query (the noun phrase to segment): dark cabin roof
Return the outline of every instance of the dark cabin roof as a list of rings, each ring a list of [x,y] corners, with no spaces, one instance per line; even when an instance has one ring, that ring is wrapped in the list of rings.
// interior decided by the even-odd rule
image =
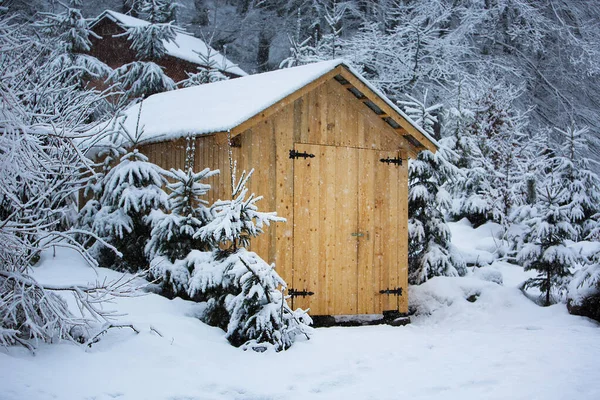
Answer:
[[[164,42],[165,47],[169,56],[176,58],[202,66],[205,66],[205,59],[210,55],[209,62],[213,62],[220,71],[236,76],[247,76],[248,74],[220,53],[208,45],[202,40],[187,33],[180,27],[176,27],[176,37],[174,42]],[[127,29],[132,27],[148,25],[147,21],[110,10],[106,10],[90,23],[92,29],[103,20],[107,19],[121,27],[124,33]],[[204,61],[198,54],[202,54]]]

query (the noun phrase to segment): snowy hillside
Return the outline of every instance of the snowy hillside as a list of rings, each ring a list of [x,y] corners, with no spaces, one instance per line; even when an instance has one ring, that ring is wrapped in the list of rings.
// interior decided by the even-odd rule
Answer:
[[[598,324],[588,319],[569,315],[563,303],[543,308],[524,297],[517,286],[529,276],[519,267],[499,261],[463,278],[438,277],[410,290],[411,307],[421,313],[406,327],[385,326],[321,328],[316,330],[309,341],[301,340],[289,351],[257,353],[232,347],[220,329],[207,326],[196,318],[203,305],[177,299],[171,300],[152,294],[140,297],[117,299],[113,307],[126,314],[120,321],[132,323],[141,332],[137,334],[128,329],[112,329],[90,348],[71,344],[40,344],[35,356],[20,347],[0,348],[1,399],[177,399],[396,399],[400,398],[423,399],[599,399],[600,395],[597,369],[600,346]],[[35,275],[42,283],[85,282],[117,277],[120,273],[104,269],[96,271],[86,266],[79,256],[67,250],[58,250],[55,257],[48,251],[35,269]],[[490,225],[475,230],[460,222],[451,224],[455,243],[463,253],[489,254],[494,227]],[[501,274],[503,286],[492,281]]]

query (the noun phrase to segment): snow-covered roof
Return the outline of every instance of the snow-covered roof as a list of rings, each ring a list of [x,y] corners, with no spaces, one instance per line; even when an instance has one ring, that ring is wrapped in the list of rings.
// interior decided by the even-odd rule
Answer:
[[[210,52],[210,61],[214,61],[219,70],[240,76],[246,76],[248,74],[213,48],[209,46],[202,40],[187,33],[180,27],[176,27],[176,37],[174,42],[164,42],[168,55],[196,64],[202,65],[203,63],[197,53],[207,56]],[[133,27],[144,26],[150,24],[147,21],[110,10],[105,10],[89,25],[93,27],[105,17],[116,23],[125,29]]]
[[[410,121],[409,117],[357,72],[341,60],[332,60],[259,74],[156,94],[126,110],[123,125],[131,134],[135,132],[139,110],[141,106],[140,125],[143,129],[143,139],[150,142],[169,140],[191,135],[198,135],[229,131],[293,93],[341,65],[345,67],[411,124],[436,146],[436,140]]]

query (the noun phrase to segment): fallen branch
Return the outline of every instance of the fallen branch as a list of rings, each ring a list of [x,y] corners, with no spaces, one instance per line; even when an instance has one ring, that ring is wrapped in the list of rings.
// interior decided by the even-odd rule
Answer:
[[[116,324],[108,323],[103,325],[99,332],[90,338],[85,344],[88,347],[92,347],[93,344],[99,341],[101,336],[107,333],[109,329],[116,328],[129,328],[133,330],[137,335],[141,332],[131,324]]]

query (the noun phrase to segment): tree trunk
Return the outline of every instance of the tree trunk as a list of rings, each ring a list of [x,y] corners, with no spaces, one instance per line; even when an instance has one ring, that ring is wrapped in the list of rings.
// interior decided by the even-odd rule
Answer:
[[[268,64],[270,51],[270,47],[272,39],[272,36],[268,34],[265,30],[261,30],[259,34],[258,43],[257,60],[257,64],[259,72],[264,72],[268,71]]]
[[[549,306],[550,304],[550,292],[551,288],[550,283],[551,283],[550,278],[550,269],[548,269],[547,272],[547,276],[546,280],[547,280],[546,298],[546,302],[545,306]]]

